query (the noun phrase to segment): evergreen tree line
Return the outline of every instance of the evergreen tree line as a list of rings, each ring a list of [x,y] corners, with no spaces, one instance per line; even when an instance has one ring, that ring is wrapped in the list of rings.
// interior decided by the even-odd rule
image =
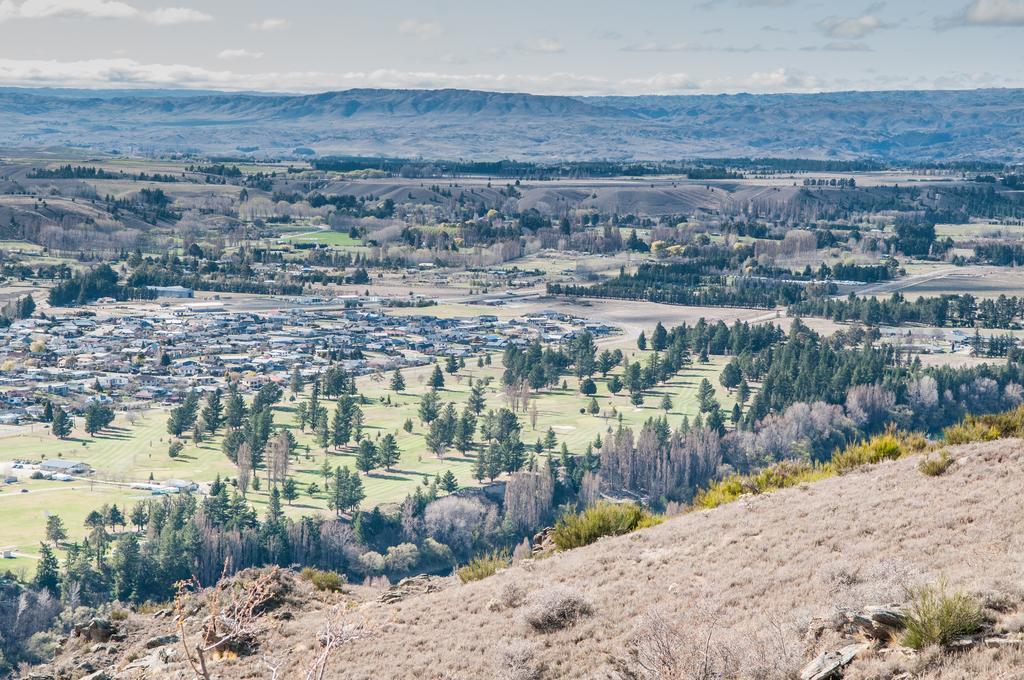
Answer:
[[[58,283],[49,291],[49,303],[54,306],[69,306],[82,305],[96,300],[102,297],[110,297],[118,300],[143,299],[154,299],[156,294],[137,284],[119,285],[117,273],[106,263],[87,272],[74,274],[71,278]]]
[[[860,298],[851,293],[846,299],[817,298],[804,300],[791,306],[789,312],[794,315],[823,317],[836,321],[858,321],[867,325],[898,325],[913,323],[941,327],[973,327],[1007,329],[1020,328],[1024,319],[1024,298],[1002,294],[997,298],[980,300],[969,294],[947,294],[931,297],[919,297],[911,302],[898,292],[883,300],[872,297]]]

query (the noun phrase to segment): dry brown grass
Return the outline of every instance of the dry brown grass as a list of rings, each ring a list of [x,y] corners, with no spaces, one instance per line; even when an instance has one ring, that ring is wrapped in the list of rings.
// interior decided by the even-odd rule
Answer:
[[[725,677],[784,678],[809,657],[831,647],[835,639],[810,635],[812,621],[833,618],[839,609],[906,601],[906,591],[945,578],[951,589],[971,594],[1005,628],[1019,627],[1024,606],[1022,553],[1024,536],[1024,441],[1005,440],[951,447],[957,463],[940,477],[923,477],[916,457],[881,462],[837,477],[742,499],[712,510],[688,513],[656,526],[535,561],[524,560],[490,577],[388,605],[368,601],[356,609],[365,637],[334,652],[325,677],[350,680],[518,678],[559,679],[670,678],[672,672],[704,666],[705,652]],[[928,651],[917,657],[878,654],[855,662],[848,677],[890,677],[908,671],[916,678],[1020,678],[1024,651],[985,649],[965,654],[946,655]],[[270,633],[264,647],[278,652],[284,668],[305,668],[312,649],[311,641],[323,618],[324,605],[312,600]],[[549,588],[563,588],[583,598],[593,612],[560,629],[541,633],[523,622],[524,613]],[[244,657],[218,663],[216,673],[223,678],[264,677],[258,658]],[[640,656],[655,670],[641,674],[634,663]],[[488,607],[508,589],[508,606]]]

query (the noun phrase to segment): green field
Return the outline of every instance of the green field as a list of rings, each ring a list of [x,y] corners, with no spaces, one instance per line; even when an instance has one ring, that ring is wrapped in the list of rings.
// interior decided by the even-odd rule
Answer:
[[[283,235],[281,239],[296,243],[312,243],[320,245],[325,245],[337,247],[344,247],[357,246],[361,245],[361,240],[352,238],[348,233],[327,230],[319,231],[308,227],[303,231]]]
[[[130,504],[153,496],[115,484],[137,481],[179,479],[207,482],[217,476],[234,477],[235,467],[221,452],[219,435],[196,446],[190,440],[177,460],[167,456],[166,411],[154,410],[133,417],[134,423],[122,414],[110,430],[92,438],[77,429],[71,439],[59,441],[40,425],[18,428],[16,433],[0,438],[0,462],[22,459],[62,458],[85,461],[96,469],[95,482],[26,481],[0,489],[0,511],[7,521],[0,531],[0,545],[16,545],[23,553],[35,554],[44,531],[46,512],[61,514],[73,540],[85,536],[82,520],[88,512],[105,503]],[[536,393],[537,423],[532,427],[529,414],[521,411],[522,440],[529,447],[551,427],[572,453],[582,453],[599,434],[603,439],[619,422],[638,429],[648,418],[664,415],[659,407],[663,394],[669,394],[674,404],[668,416],[671,424],[677,427],[684,414],[692,418],[698,414],[696,390],[705,376],[715,385],[723,409],[732,409],[733,399],[716,380],[726,359],[716,356],[711,363],[690,365],[666,384],[645,393],[645,403],[638,408],[630,403],[628,394],[610,395],[605,378],[597,378],[599,415],[580,413],[591,399],[578,393],[578,379],[566,376],[566,387]],[[403,456],[391,471],[378,470],[362,477],[367,496],[363,507],[399,502],[419,485],[450,469],[462,485],[473,485],[474,451],[463,455],[451,448],[442,458],[431,453],[424,442],[427,429],[415,415],[432,365],[403,371],[408,389],[399,395],[389,389],[390,374],[363,376],[358,387],[371,403],[363,405],[366,435],[373,440],[389,432],[395,434]],[[316,512],[329,513],[325,493],[309,497],[307,490],[312,482],[324,487],[320,470],[326,456],[332,466],[355,466],[354,446],[325,451],[317,445],[313,432],[297,430],[294,413],[296,401],[287,396],[275,409],[275,424],[291,428],[299,443],[298,455],[290,471],[302,494],[287,510],[293,517]],[[486,408],[497,409],[508,405],[500,383],[500,355],[496,355],[492,366],[477,368],[475,357],[456,375],[445,374],[446,386],[441,392],[442,402],[453,402],[461,413],[470,391],[468,379],[490,378]],[[249,491],[249,500],[261,515],[267,500],[266,472],[260,471],[262,489]],[[409,434],[402,427],[407,418],[413,418],[414,428]],[[632,351],[633,359],[643,362],[647,353]],[[332,416],[335,402],[322,400]]]

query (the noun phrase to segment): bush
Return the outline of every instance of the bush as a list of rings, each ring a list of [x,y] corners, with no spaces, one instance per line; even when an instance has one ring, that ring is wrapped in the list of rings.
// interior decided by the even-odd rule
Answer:
[[[918,467],[921,472],[928,476],[941,476],[953,464],[954,460],[946,451],[942,451],[938,457],[934,458],[927,456],[920,461]]]
[[[457,573],[462,583],[484,579],[496,573],[499,569],[503,569],[510,565],[511,559],[506,551],[495,551],[486,555],[477,557],[458,569]]]
[[[745,494],[759,494],[820,480],[833,475],[830,470],[822,466],[813,466],[802,462],[782,461],[754,475],[743,476],[733,475],[711,485],[707,489],[698,492],[694,500],[694,507],[701,509],[711,509],[733,501]]]
[[[922,451],[928,446],[927,440],[920,436],[889,432],[872,438],[866,442],[848,447],[833,455],[830,464],[836,474],[842,474],[865,465],[874,464],[887,460],[896,460],[910,453]]]
[[[572,626],[581,619],[593,613],[593,607],[587,600],[577,593],[560,587],[544,589],[536,594],[524,616],[525,622],[538,632],[551,632]]]
[[[306,567],[300,573],[300,577],[310,582],[316,589],[321,591],[338,592],[342,591],[347,581],[345,576],[333,571],[316,569],[311,567]]]
[[[923,586],[912,591],[903,640],[904,645],[918,650],[933,645],[947,646],[957,637],[975,633],[981,626],[983,621],[980,605],[971,597],[961,592],[947,593],[945,581],[941,581],[936,585]]]
[[[652,526],[663,521],[663,517],[653,515],[635,503],[618,504],[602,502],[580,513],[568,514],[559,519],[552,533],[552,539],[560,551],[589,545],[604,536],[613,536],[625,534],[641,528]]]

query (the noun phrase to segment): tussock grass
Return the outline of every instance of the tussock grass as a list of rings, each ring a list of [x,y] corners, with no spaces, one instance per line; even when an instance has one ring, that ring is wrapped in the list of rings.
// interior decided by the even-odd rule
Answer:
[[[981,608],[975,599],[961,592],[948,592],[944,580],[939,583],[920,587],[911,591],[911,596],[903,641],[904,645],[919,650],[932,645],[946,646],[959,636],[969,635],[978,631],[983,623]]]
[[[917,468],[924,474],[928,476],[939,476],[945,473],[948,469],[956,460],[950,456],[948,452],[944,450],[935,459],[928,455],[920,461]]]
[[[511,559],[507,551],[496,551],[474,558],[456,571],[462,583],[466,583],[486,578],[507,567],[511,564]]]
[[[607,502],[602,502],[580,513],[567,514],[558,520],[552,534],[553,541],[560,550],[566,550],[591,544],[603,536],[617,536],[661,523],[665,519],[661,516],[654,515],[635,503],[616,504]]]
[[[593,607],[590,602],[577,592],[561,587],[553,587],[541,591],[532,598],[528,609],[524,614],[524,621],[535,630],[544,633],[551,632],[572,626],[581,619],[591,615],[593,611]]]

